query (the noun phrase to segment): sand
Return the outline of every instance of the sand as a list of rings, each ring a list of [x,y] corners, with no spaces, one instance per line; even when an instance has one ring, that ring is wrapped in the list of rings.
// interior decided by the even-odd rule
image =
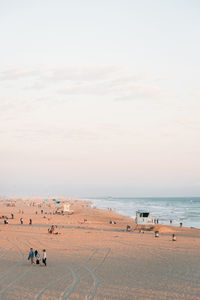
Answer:
[[[47,214],[54,210],[45,205],[41,208],[29,206],[30,201],[17,200],[15,207],[7,207],[4,201],[0,202],[0,216],[14,214],[14,220],[9,219],[6,226],[1,218],[0,223],[0,299],[10,300],[15,299],[89,299],[125,299],[200,299],[200,230],[159,225],[160,237],[155,239],[154,232],[141,233],[137,231],[125,232],[126,224],[130,225],[132,229],[136,227],[133,220],[116,214],[111,211],[91,208],[88,202],[74,201],[71,207],[75,212],[69,216],[45,214],[45,218],[40,212],[42,208]],[[42,253],[42,249],[47,249],[47,267],[43,266],[31,265],[27,259],[30,246]],[[53,224],[59,225],[56,229],[60,234],[52,235],[48,233],[48,227]],[[172,243],[171,233],[176,233],[177,241]],[[24,218],[24,224],[20,225],[19,218]],[[111,219],[117,224],[108,224]],[[34,224],[28,224],[31,217]],[[19,209],[23,210],[24,214],[19,213]],[[36,200],[37,204],[42,201]]]

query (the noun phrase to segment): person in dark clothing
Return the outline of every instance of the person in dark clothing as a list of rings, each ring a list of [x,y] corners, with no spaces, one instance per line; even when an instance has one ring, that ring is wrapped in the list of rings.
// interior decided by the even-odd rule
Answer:
[[[46,251],[47,250],[43,249],[42,261],[45,266],[47,265],[46,260],[47,260],[46,255]]]
[[[38,251],[36,250],[35,249],[35,254],[36,264],[40,264],[40,255]]]

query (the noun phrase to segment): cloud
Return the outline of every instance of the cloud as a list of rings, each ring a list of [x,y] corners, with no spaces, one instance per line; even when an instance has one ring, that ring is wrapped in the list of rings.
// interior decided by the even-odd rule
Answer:
[[[7,103],[0,104],[0,112],[3,113],[8,111],[12,108],[16,106],[12,104],[14,103],[7,102]]]
[[[116,66],[97,66],[91,67],[87,66],[77,67],[56,67],[38,66],[40,67],[9,68],[0,72],[0,81],[8,81],[17,80],[25,78],[40,78],[41,80],[50,81],[64,80],[75,81],[86,81],[101,80],[110,76],[114,74],[119,74],[125,71],[122,67]]]
[[[0,73],[0,81],[9,81],[16,80],[27,77],[33,77],[38,76],[38,70],[33,68],[8,68],[10,69],[2,70]]]
[[[59,93],[67,95],[103,95],[111,93],[117,89],[114,89],[110,86],[109,86],[107,82],[96,82],[94,83],[84,83],[69,85],[65,87],[58,90]]]
[[[71,67],[65,68],[67,67],[59,68],[50,68],[44,77],[47,81],[47,79],[52,80],[57,80],[78,81],[85,82],[92,81],[103,80],[112,76],[115,76],[116,74],[120,74],[124,72],[124,69],[120,67],[116,66],[99,66],[89,67],[85,66],[83,67]]]
[[[59,140],[63,141],[66,140],[70,140],[81,141],[86,140],[90,141],[95,140],[105,140],[109,138],[108,135],[99,131],[94,129],[95,130],[72,128],[68,129],[58,128],[50,128],[26,129],[20,128],[18,129],[12,130],[12,136],[18,139],[19,138],[25,140],[39,141],[44,140],[52,140],[55,142]]]
[[[22,109],[26,105],[25,102],[30,104],[32,103],[33,108],[40,103],[51,102],[53,98],[59,101],[66,96],[74,96],[78,97],[83,95],[100,96],[100,97],[109,96],[111,100],[121,101],[146,99],[159,100],[164,97],[164,91],[153,81],[152,77],[145,74],[132,74],[120,66],[101,66],[59,67],[37,66],[35,67],[9,68],[0,72],[0,81],[8,83],[15,83],[15,86],[11,89],[7,88],[8,94],[17,91],[16,94],[20,96],[23,101],[18,100],[12,95],[11,99],[16,102]]]
[[[127,89],[125,91],[124,89],[124,94],[120,95],[115,98],[118,101],[130,100],[147,99],[160,100],[164,95],[163,91],[158,87],[156,86],[151,86],[148,84],[134,84],[125,88]]]
[[[135,77],[130,79],[130,76],[126,81],[127,77],[122,77],[114,80],[110,80],[90,82],[84,83],[84,82],[77,84],[68,84],[65,88],[61,88],[58,92],[62,94],[69,95],[94,95],[98,96],[105,95],[113,95],[114,99],[120,101],[126,100],[145,99],[155,99],[157,100],[162,98],[164,94],[162,90],[157,86],[153,86],[149,84],[144,84],[138,83],[138,79]]]
[[[185,127],[185,128],[198,129],[199,131],[200,127],[200,120],[198,119],[194,120],[196,119],[192,119],[188,118],[187,119],[183,119],[178,122],[178,124]]]
[[[22,89],[27,90],[36,90],[34,91],[42,90],[46,88],[46,84],[42,83],[44,82],[38,81],[36,81],[32,83],[27,85]]]
[[[131,129],[121,128],[121,124],[100,124],[93,128],[83,127],[73,127],[73,126],[69,128],[61,126],[53,126],[51,125],[47,126],[39,124],[35,124],[36,128],[33,127],[31,123],[27,123],[26,127],[19,124],[15,127],[7,129],[4,128],[0,130],[0,134],[7,134],[8,137],[26,140],[31,141],[47,141],[49,140],[54,142],[59,141],[71,140],[76,141],[93,141],[104,140],[129,138],[137,135],[136,131]]]

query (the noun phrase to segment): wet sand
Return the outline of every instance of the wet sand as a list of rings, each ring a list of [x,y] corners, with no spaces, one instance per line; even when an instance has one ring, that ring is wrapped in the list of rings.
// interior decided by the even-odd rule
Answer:
[[[159,225],[160,237],[155,239],[154,232],[140,233],[136,231],[126,232],[126,224],[130,225],[133,230],[135,226],[134,220],[118,215],[111,211],[92,208],[87,202],[76,201],[72,203],[73,214],[69,216],[55,215],[49,214],[54,209],[44,205],[38,209],[37,204],[42,201],[37,200],[35,206],[29,206],[31,201],[18,200],[15,207],[7,207],[4,201],[0,202],[0,216],[14,214],[14,220],[8,219],[8,225],[3,225],[4,220],[0,219],[0,299],[88,299],[180,299],[200,299],[200,230]],[[27,259],[30,246],[42,253],[42,249],[47,249],[47,267],[32,265]],[[58,235],[52,235],[48,233],[48,228],[53,224],[57,225]],[[172,243],[171,233],[176,233],[177,241]],[[21,216],[24,220],[24,225],[19,225]],[[47,214],[40,214],[42,208]],[[115,221],[117,224],[110,224],[110,220]],[[28,224],[31,217],[33,224]],[[19,213],[19,210],[23,210],[25,214]]]

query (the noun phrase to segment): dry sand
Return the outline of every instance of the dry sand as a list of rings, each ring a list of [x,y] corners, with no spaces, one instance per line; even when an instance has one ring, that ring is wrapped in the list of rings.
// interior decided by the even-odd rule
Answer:
[[[44,209],[45,213],[53,210],[45,206],[39,208],[27,205],[31,202],[19,200],[14,207],[7,207],[4,202],[0,202],[0,216],[14,214],[14,220],[8,219],[9,224],[4,226],[2,218],[0,222],[0,299],[10,300],[15,299],[89,299],[125,299],[200,299],[200,231],[196,229],[191,229],[172,227],[158,226],[161,233],[159,238],[154,238],[154,232],[139,233],[138,231],[130,232],[125,232],[127,223],[133,228],[135,227],[134,220],[116,214],[111,211],[105,211],[92,208],[86,202],[74,201],[72,207],[74,214],[69,216],[55,215],[41,215],[39,210]],[[32,265],[27,259],[30,246],[42,253],[44,247],[47,251],[47,267]],[[48,227],[53,224],[58,225],[58,235],[52,235],[48,233]],[[177,234],[177,241],[172,243],[171,238],[172,232]],[[24,220],[24,226],[18,223],[21,216]],[[33,225],[28,225],[30,217],[33,221]],[[114,220],[117,224],[109,224],[109,220]],[[24,214],[19,213],[19,209],[23,210]],[[34,214],[37,209],[38,215]],[[88,220],[84,223],[84,219]]]

